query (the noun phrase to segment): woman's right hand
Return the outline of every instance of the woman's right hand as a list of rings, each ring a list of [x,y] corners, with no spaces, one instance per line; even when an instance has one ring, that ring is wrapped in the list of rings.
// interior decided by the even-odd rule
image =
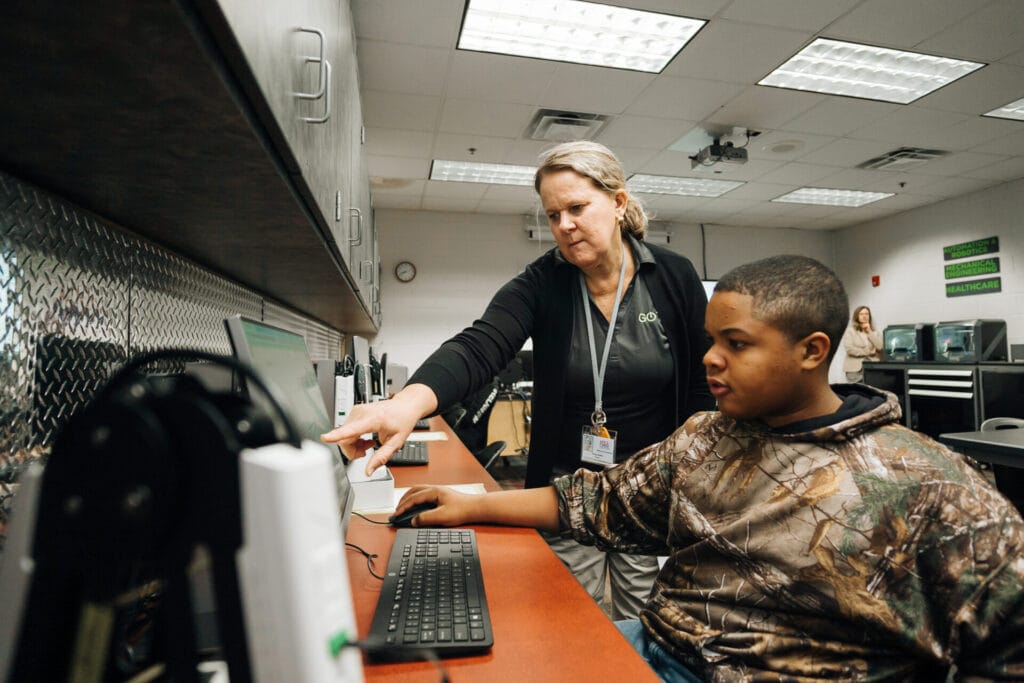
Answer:
[[[376,434],[380,443],[367,463],[366,470],[367,476],[385,463],[396,450],[401,447],[415,426],[417,420],[435,411],[437,407],[437,396],[426,385],[417,384],[406,387],[390,399],[354,406],[343,425],[321,436],[322,441],[337,443],[348,459],[360,458],[377,445],[373,439],[362,438],[366,435]]]

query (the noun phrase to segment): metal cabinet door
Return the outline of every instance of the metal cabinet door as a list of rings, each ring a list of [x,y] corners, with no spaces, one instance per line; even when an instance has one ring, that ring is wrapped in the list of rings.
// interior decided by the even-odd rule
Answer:
[[[346,93],[339,91],[343,80],[339,75],[354,59],[350,26],[342,23],[343,17],[348,16],[347,3],[333,0],[216,0],[241,50],[278,130],[270,131],[272,140],[279,131],[280,154],[289,172],[296,176],[300,192],[307,192],[327,228],[332,231],[337,212],[337,190],[346,185],[350,138],[349,132],[350,120],[343,112]],[[345,244],[336,244],[342,256],[348,256]]]

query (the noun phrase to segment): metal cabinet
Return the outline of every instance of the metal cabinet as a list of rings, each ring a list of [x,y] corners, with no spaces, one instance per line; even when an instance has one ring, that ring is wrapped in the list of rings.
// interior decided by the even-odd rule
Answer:
[[[367,311],[372,314],[376,295],[373,273],[373,228],[362,129],[362,118],[353,20],[348,2],[335,0],[216,0],[259,88],[274,123],[269,133],[279,147],[285,165],[296,177],[298,187],[308,193],[311,206],[315,206],[325,236],[344,261],[354,288]]]

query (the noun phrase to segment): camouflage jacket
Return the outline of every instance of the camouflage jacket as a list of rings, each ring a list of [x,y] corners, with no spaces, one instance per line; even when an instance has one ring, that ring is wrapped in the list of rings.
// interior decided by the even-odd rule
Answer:
[[[693,670],[711,681],[806,680],[942,680],[953,665],[962,678],[1024,680],[1024,522],[1014,507],[958,455],[929,438],[899,425],[900,407],[891,394],[883,403],[857,416],[811,432],[779,434],[758,423],[736,421],[716,412],[697,413],[667,439],[600,473],[583,470],[556,480],[562,527],[579,541],[606,549],[669,556],[641,618],[649,635]],[[859,385],[860,393],[882,393]]]

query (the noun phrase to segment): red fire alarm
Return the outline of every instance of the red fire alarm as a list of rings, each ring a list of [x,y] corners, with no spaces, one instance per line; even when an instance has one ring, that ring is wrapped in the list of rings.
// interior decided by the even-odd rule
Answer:
[[[875,275],[871,276],[871,283],[873,287],[878,287],[880,284],[880,276],[878,275]]]

